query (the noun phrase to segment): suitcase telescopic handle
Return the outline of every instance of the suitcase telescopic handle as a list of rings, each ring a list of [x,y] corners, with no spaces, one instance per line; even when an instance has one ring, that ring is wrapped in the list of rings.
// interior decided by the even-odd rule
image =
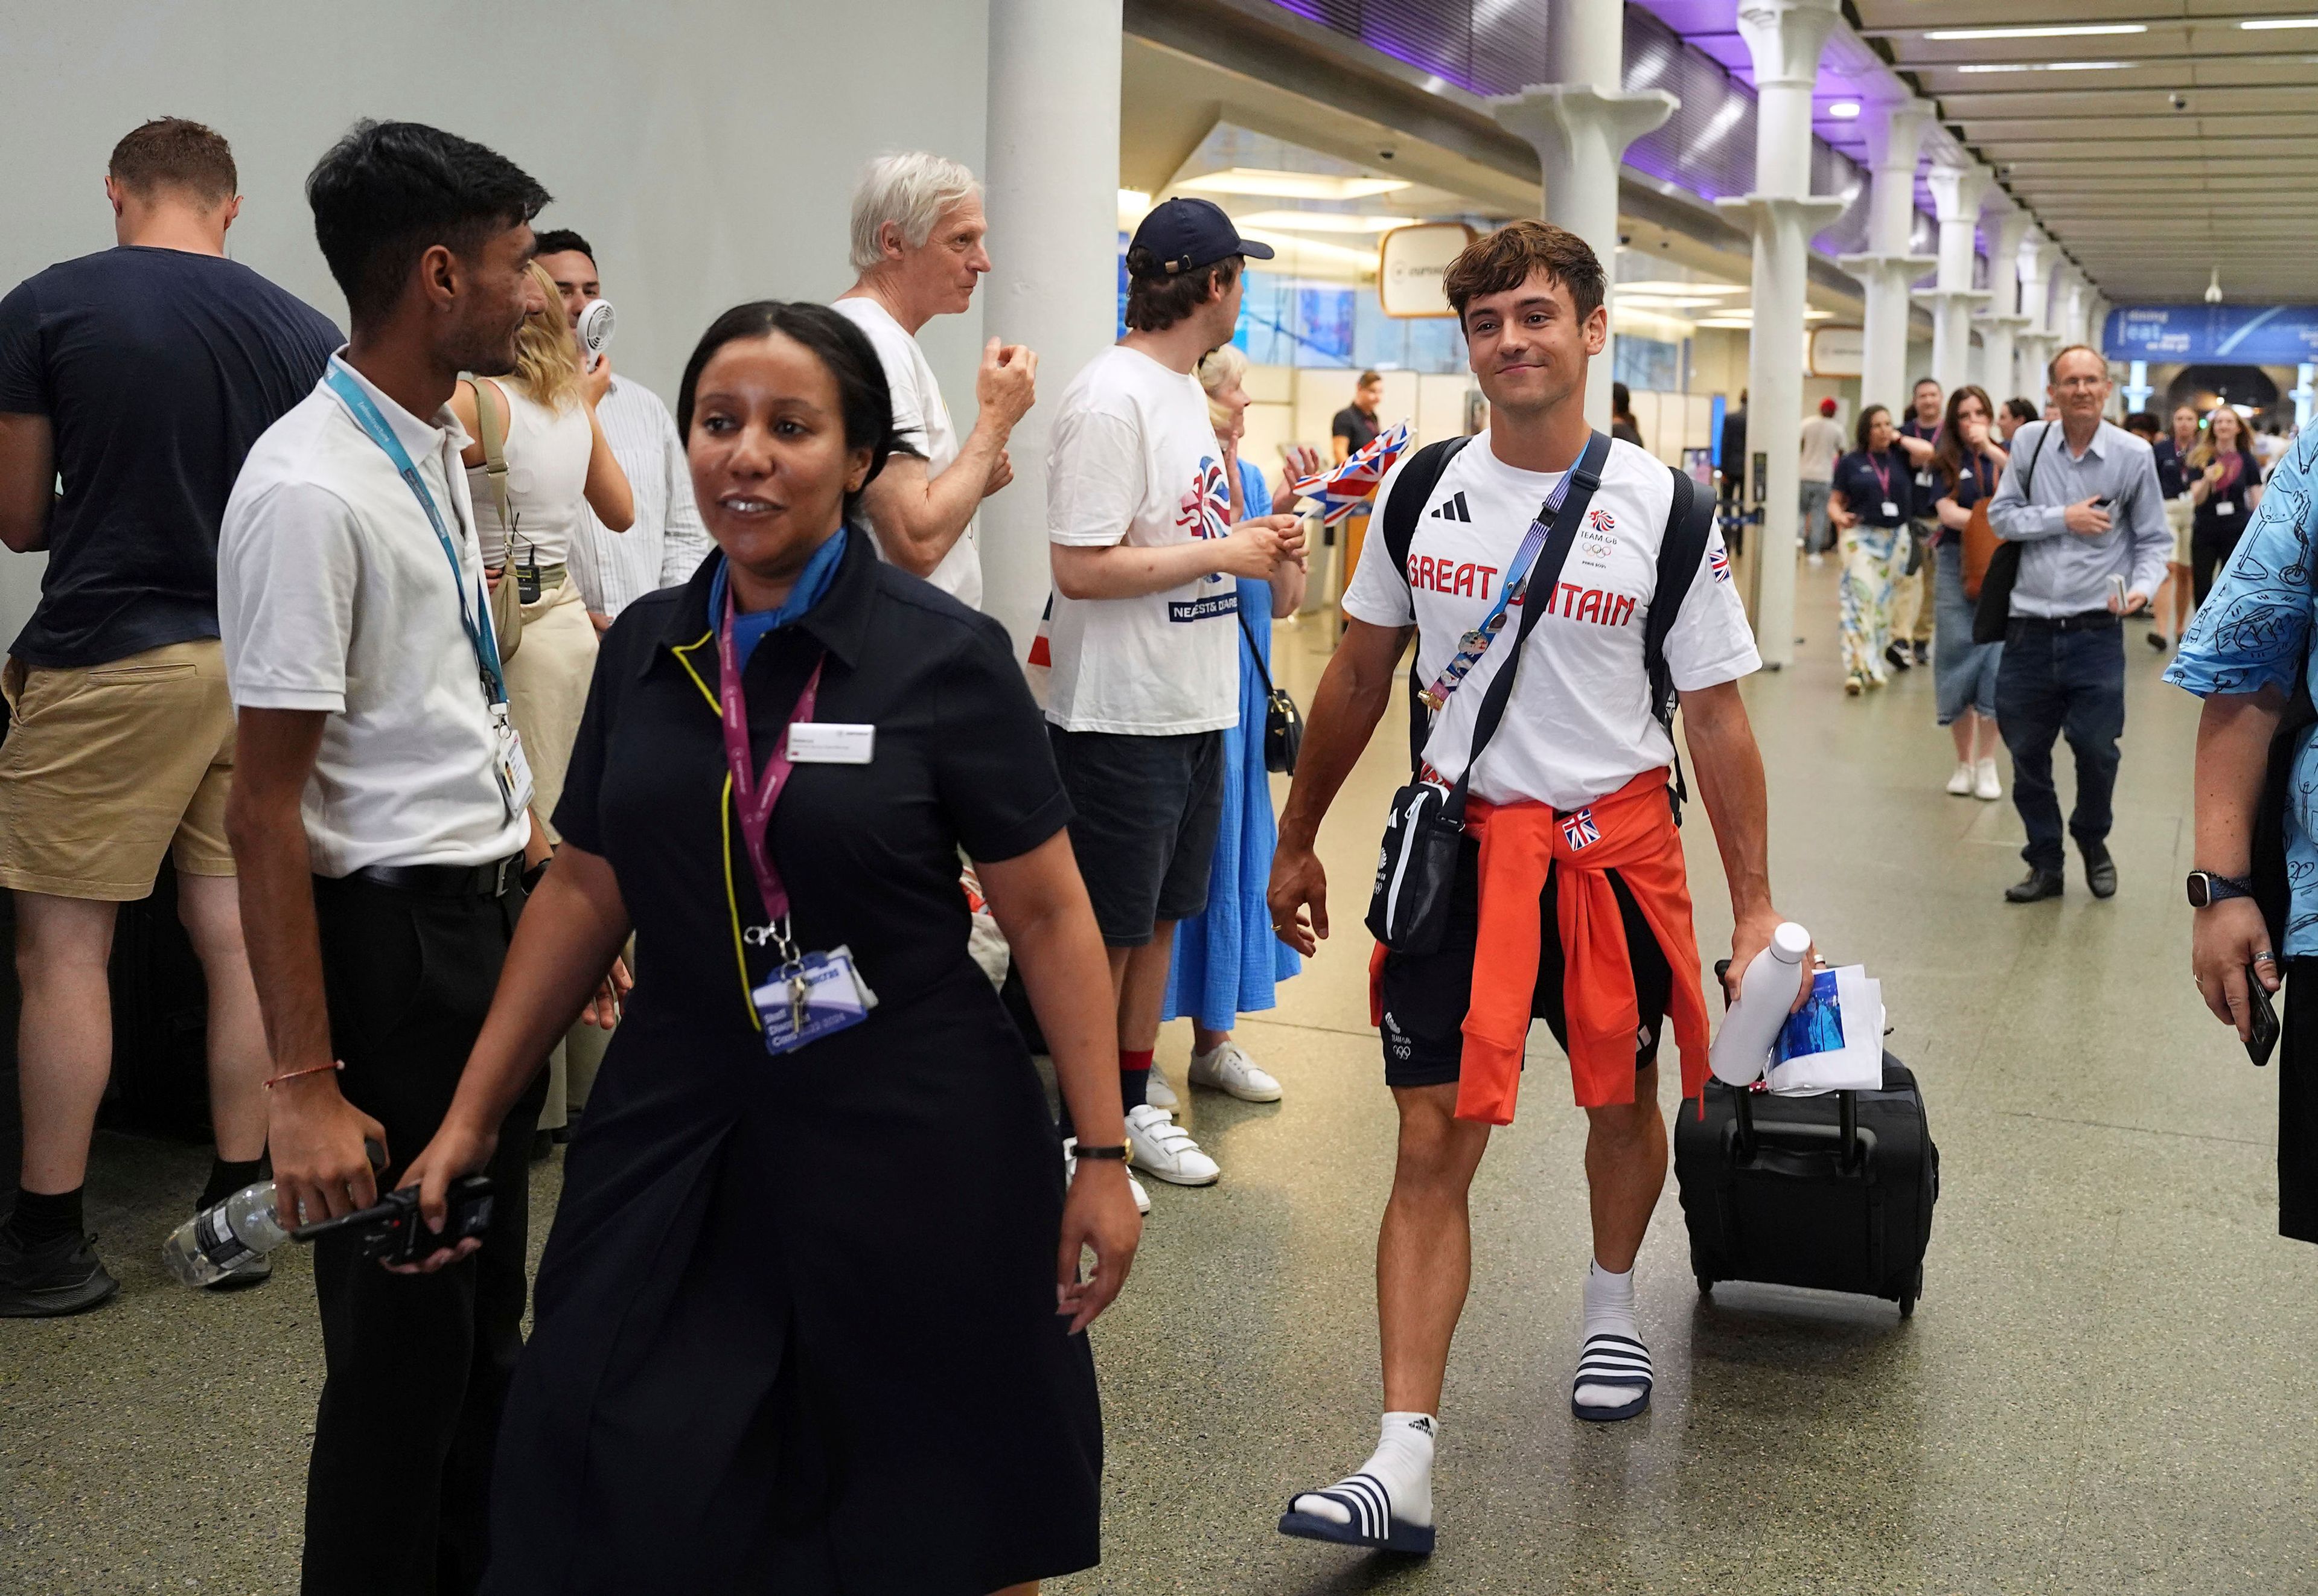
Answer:
[[[1864,1148],[1858,1133],[1856,1092],[1849,1089],[1837,1090],[1839,1122],[1838,1167],[1845,1174],[1853,1171],[1864,1159]],[[1751,1089],[1732,1088],[1735,1107],[1737,1149],[1743,1158],[1753,1158],[1757,1139],[1753,1116]],[[1726,1013],[1731,999],[1726,978],[1733,962],[1723,958],[1713,965],[1717,984],[1723,995]]]

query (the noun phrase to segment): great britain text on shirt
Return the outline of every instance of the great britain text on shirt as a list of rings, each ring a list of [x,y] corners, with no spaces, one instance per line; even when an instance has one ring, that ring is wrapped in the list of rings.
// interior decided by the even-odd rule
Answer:
[[[1474,795],[1494,804],[1530,799],[1572,811],[1617,790],[1640,773],[1672,762],[1674,749],[1650,713],[1643,638],[1674,485],[1665,466],[1633,445],[1614,443],[1595,497],[1559,578],[1548,592],[1505,719],[1471,784]],[[1418,677],[1434,680],[1462,638],[1500,598],[1504,576],[1541,504],[1559,482],[1560,474],[1523,471],[1496,459],[1485,432],[1449,462],[1414,526],[1406,582],[1381,538],[1370,538],[1343,604],[1347,615],[1376,625],[1418,627]],[[1718,535],[1708,544],[1708,567],[1717,579],[1696,583],[1666,642],[1676,689],[1694,691],[1750,673],[1760,662]],[[1463,772],[1477,711],[1501,650],[1490,650],[1434,720],[1424,758],[1450,780]],[[1376,515],[1380,522],[1397,480],[1388,476],[1379,493]],[[1454,505],[1466,515],[1434,513]]]

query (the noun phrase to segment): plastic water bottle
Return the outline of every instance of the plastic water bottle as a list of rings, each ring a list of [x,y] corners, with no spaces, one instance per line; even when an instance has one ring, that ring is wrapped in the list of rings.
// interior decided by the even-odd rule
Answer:
[[[1772,1049],[1801,990],[1801,964],[1812,946],[1806,928],[1793,922],[1783,922],[1776,928],[1769,946],[1756,955],[1741,976],[1738,992],[1710,1048],[1710,1066],[1713,1076],[1733,1086],[1749,1085],[1764,1074]]]
[[[189,1287],[205,1287],[225,1277],[247,1259],[269,1252],[291,1239],[276,1215],[274,1183],[268,1180],[252,1184],[182,1224],[163,1245],[164,1260],[177,1280]]]

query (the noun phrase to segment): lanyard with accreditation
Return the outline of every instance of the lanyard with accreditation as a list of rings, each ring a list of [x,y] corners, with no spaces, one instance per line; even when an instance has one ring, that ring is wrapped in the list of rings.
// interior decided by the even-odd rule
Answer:
[[[493,773],[507,815],[512,820],[526,810],[534,797],[534,782],[518,735],[510,719],[501,661],[490,626],[488,604],[480,601],[471,608],[463,567],[438,506],[402,444],[360,381],[333,356],[324,379],[366,435],[381,448],[421,506],[452,569],[461,621],[475,655],[495,742]]]
[[[799,725],[812,722],[825,658],[813,668],[760,774],[752,760],[745,691],[734,634],[734,604],[727,587],[717,630],[720,716],[733,803],[768,923],[739,933],[744,943],[772,947],[781,962],[764,983],[750,990],[751,1008],[768,1054],[782,1054],[866,1020],[877,1000],[860,977],[849,947],[841,945],[824,952],[801,952],[792,936],[789,894],[772,857],[769,830],[773,811],[795,768],[793,743]],[[727,892],[736,929],[740,919],[737,902],[732,901],[728,866]]]

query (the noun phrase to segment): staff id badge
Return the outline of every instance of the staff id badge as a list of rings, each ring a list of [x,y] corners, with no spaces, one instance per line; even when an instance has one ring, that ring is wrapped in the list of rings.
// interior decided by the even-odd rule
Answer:
[[[508,704],[502,701],[490,705],[496,746],[492,769],[509,817],[521,814],[532,802],[535,792],[534,778],[517,729],[512,725]]]
[[[1897,503],[1889,499],[1882,501],[1881,513],[1887,516],[1897,516],[1900,512],[1900,507]]]
[[[864,1022],[878,1001],[859,976],[848,946],[841,945],[826,953],[807,953],[776,970],[768,981],[750,994],[762,1023],[766,1052],[776,1056],[797,1050],[820,1038]]]
[[[2215,517],[2233,517],[2236,513],[2237,507],[2233,501],[2226,499],[2215,501]]]

